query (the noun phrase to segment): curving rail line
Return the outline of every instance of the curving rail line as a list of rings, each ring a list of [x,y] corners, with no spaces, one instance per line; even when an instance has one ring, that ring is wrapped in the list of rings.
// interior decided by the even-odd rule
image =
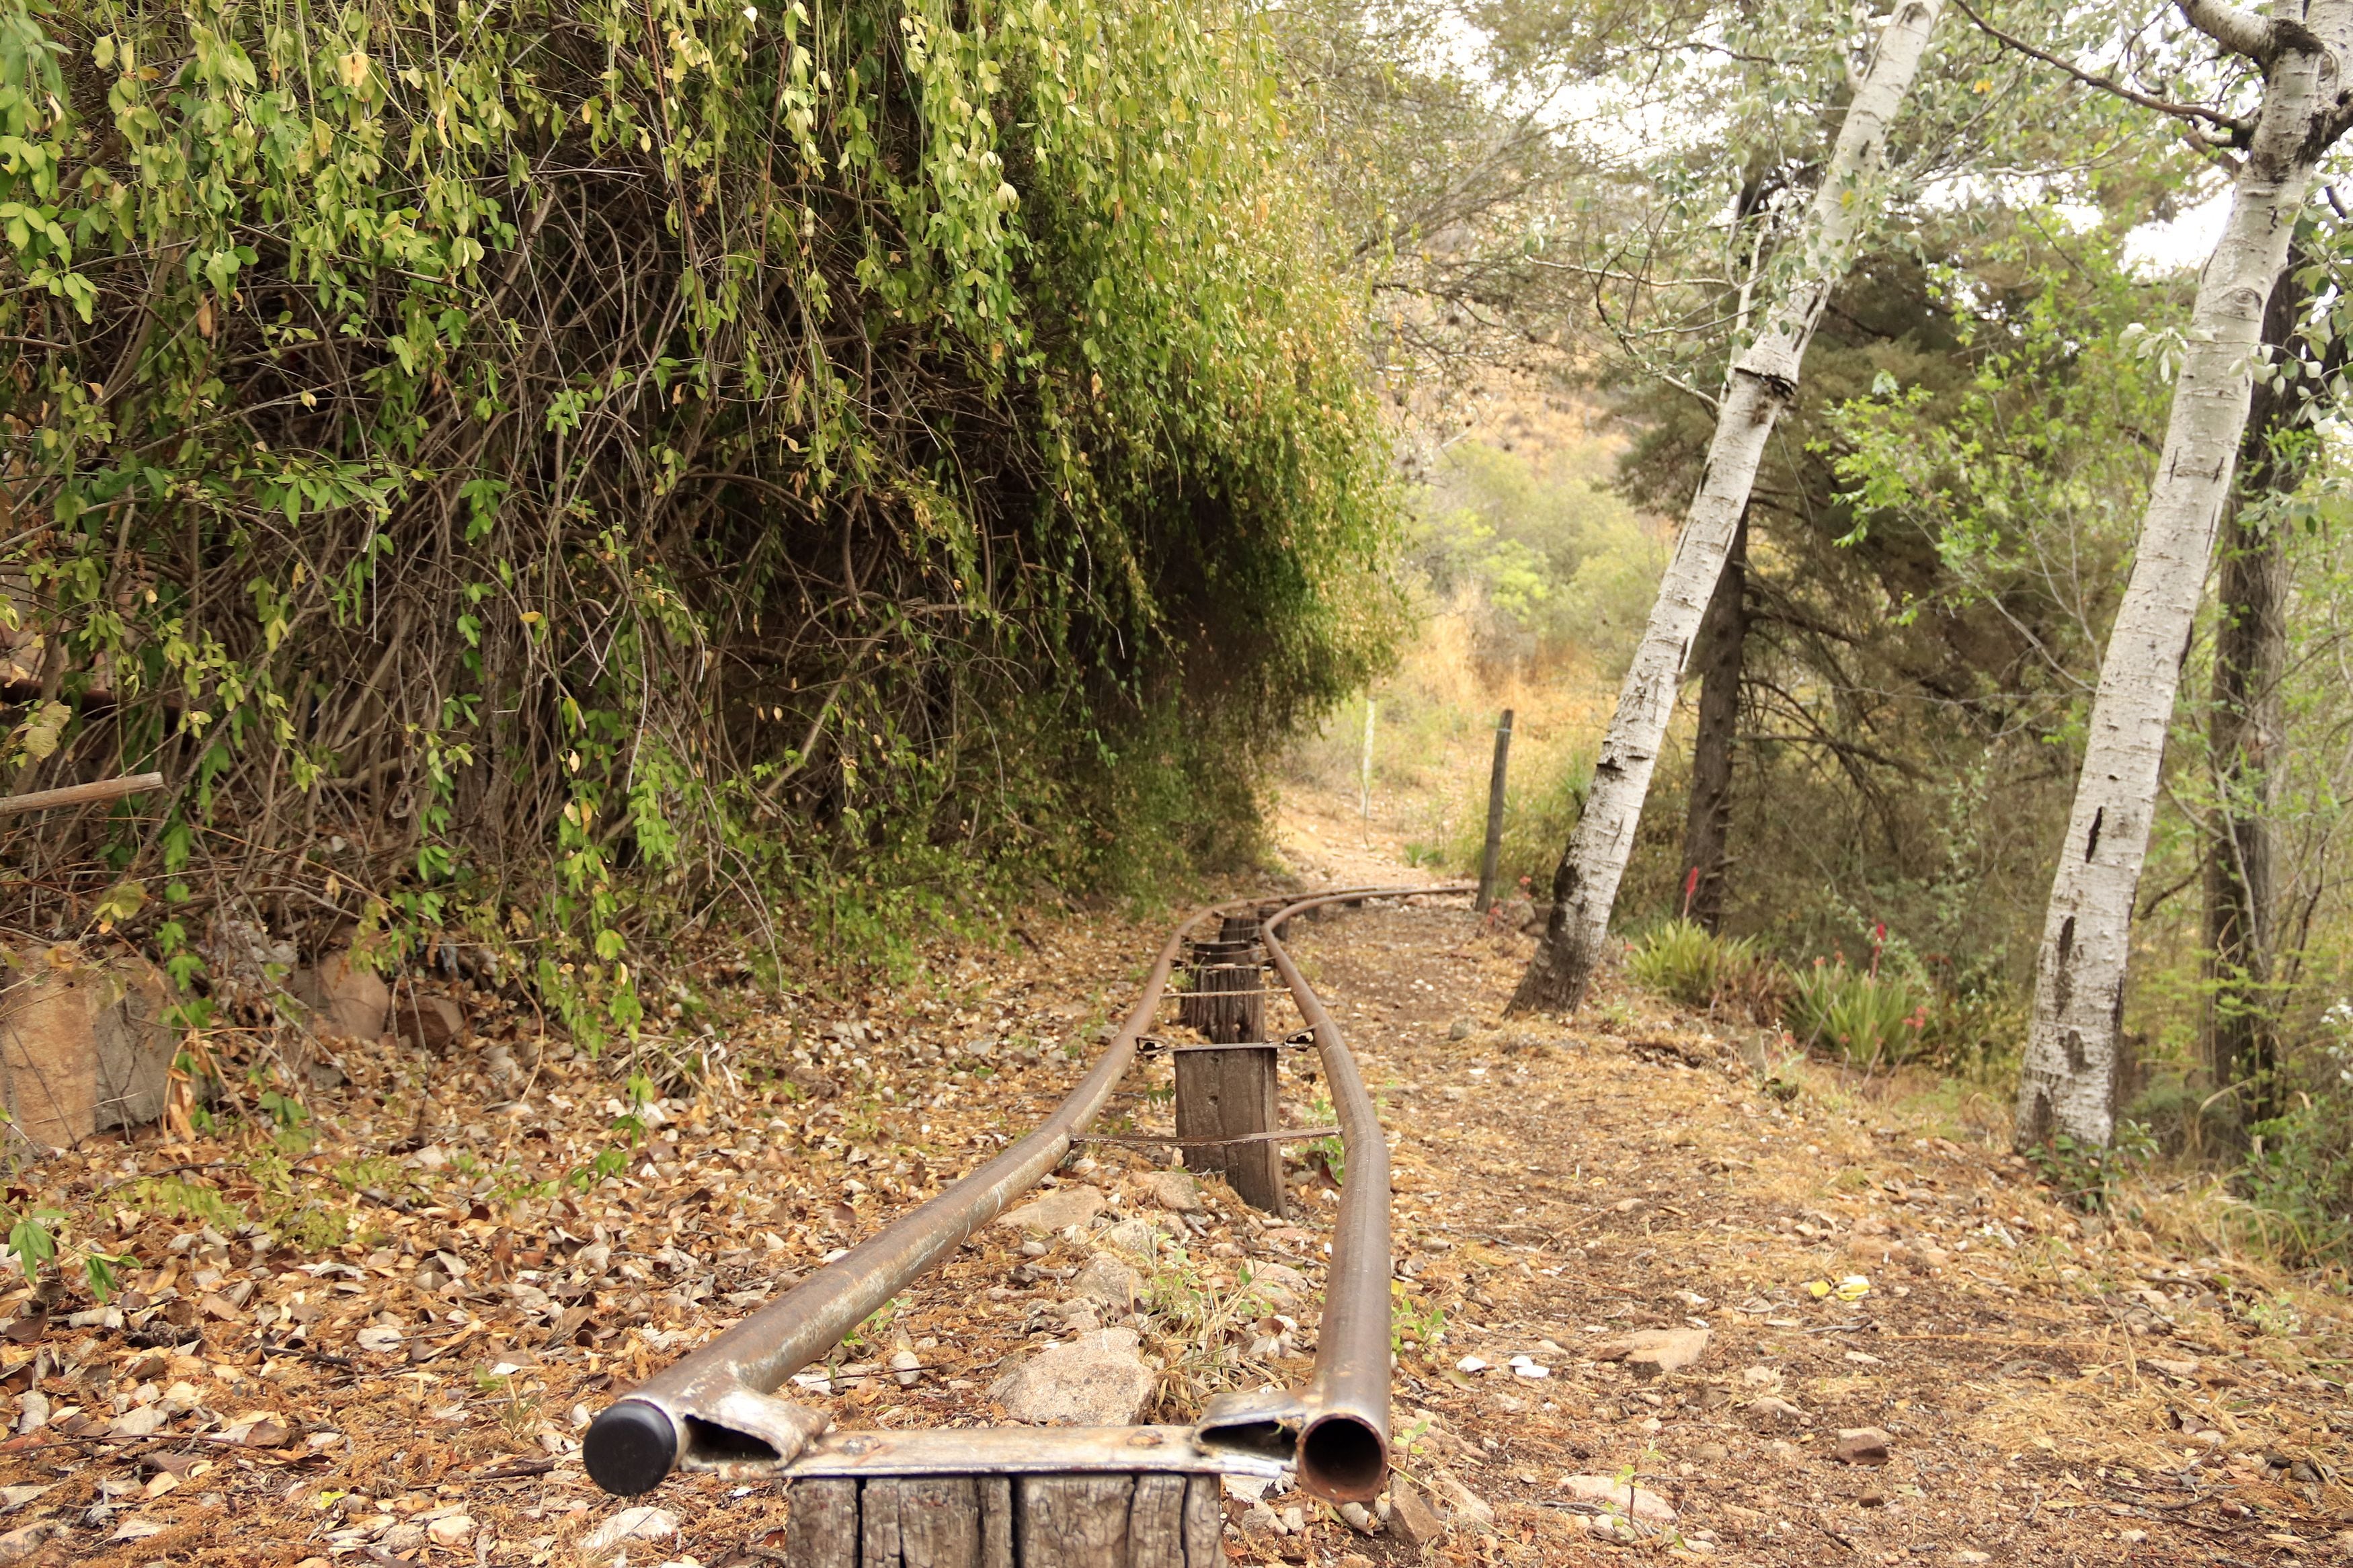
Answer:
[[[1388,1469],[1390,1237],[1388,1155],[1373,1101],[1337,1027],[1279,939],[1291,918],[1328,904],[1470,892],[1465,884],[1346,889],[1291,901],[1247,900],[1204,909],[1178,927],[1160,953],[1135,1005],[1091,1071],[1047,1120],[1028,1135],[767,1306],[607,1405],[585,1435],[584,1462],[604,1489],[627,1496],[649,1491],[676,1468],[744,1479],[884,1476],[1271,1473],[1293,1467],[1303,1489],[1332,1500],[1369,1500],[1382,1489]],[[1206,921],[1255,914],[1267,958],[1309,1026],[1336,1112],[1346,1157],[1314,1370],[1304,1388],[1279,1394],[1227,1394],[1212,1401],[1195,1426],[1092,1429],[1014,1427],[827,1436],[829,1415],[775,1394],[792,1373],[826,1354],[860,1322],[992,1220],[1067,1157],[1131,1068],[1191,934]]]

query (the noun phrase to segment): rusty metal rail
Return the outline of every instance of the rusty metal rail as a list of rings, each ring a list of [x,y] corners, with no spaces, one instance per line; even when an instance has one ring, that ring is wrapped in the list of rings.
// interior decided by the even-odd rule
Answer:
[[[1388,1156],[1373,1102],[1336,1026],[1278,937],[1290,918],[1333,903],[1469,892],[1470,884],[1348,889],[1290,902],[1244,900],[1200,910],[1173,933],[1146,978],[1138,1001],[1092,1070],[1045,1121],[1021,1140],[765,1308],[607,1406],[586,1433],[583,1458],[593,1479],[610,1493],[639,1495],[678,1468],[740,1479],[877,1476],[1279,1473],[1293,1466],[1305,1490],[1334,1500],[1368,1500],[1379,1492],[1388,1473],[1390,1268]],[[828,1413],[776,1395],[790,1374],[823,1356],[868,1316],[997,1215],[1069,1155],[1132,1067],[1156,1010],[1172,996],[1169,980],[1197,926],[1247,917],[1308,1028],[1284,1041],[1235,1041],[1232,1050],[1314,1043],[1345,1143],[1345,1166],[1314,1373],[1303,1389],[1275,1394],[1230,1394],[1213,1400],[1196,1426],[1087,1429],[976,1428],[919,1434],[861,1432],[828,1436]],[[1230,967],[1225,924],[1208,942],[1208,966]]]

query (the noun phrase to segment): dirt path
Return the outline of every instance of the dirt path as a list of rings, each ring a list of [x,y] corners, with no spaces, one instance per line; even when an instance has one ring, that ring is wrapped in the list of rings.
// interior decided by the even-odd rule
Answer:
[[[1729,1562],[2322,1563],[2346,1553],[2347,1307],[2114,1231],[2087,1236],[1939,1100],[1883,1101],[1831,1073],[1791,1066],[1770,1091],[1729,1045],[1634,996],[1606,991],[1578,1028],[1494,1023],[1527,945],[1457,912],[1374,908],[1301,928],[1293,944],[1366,1062],[1397,1142],[1400,1467],[1452,1521],[1427,1551],[1352,1529],[1294,1495],[1229,1502],[1236,1562],[1567,1563],[1684,1551]],[[650,1500],[675,1534],[597,1545],[620,1511],[581,1472],[576,1436],[591,1411],[1022,1131],[1078,1078],[1107,1018],[1124,1008],[1166,921],[1027,916],[1003,944],[934,942],[919,976],[765,1008],[703,1046],[707,1084],[630,1110],[624,1065],[571,1057],[497,1001],[456,986],[475,1038],[442,1058],[358,1046],[297,1131],[245,1121],[188,1144],[103,1141],[28,1172],[76,1238],[136,1257],[112,1302],[47,1288],[1,1292],[0,1563],[569,1566],[610,1559],[736,1568],[772,1562],[783,1513],[776,1490],[676,1479]],[[1153,1415],[1185,1419],[1212,1389],[1297,1382],[1311,1353],[1328,1179],[1303,1163],[1293,1218],[1270,1224],[1208,1183],[1191,1213],[1137,1149],[1098,1144],[1055,1179],[1063,1197],[1098,1194],[1095,1218],[1064,1232],[993,1227],[795,1390],[854,1427],[1001,1420],[1000,1379],[1047,1346],[1098,1328],[1131,1328],[1162,1368]],[[1702,1328],[1708,1342],[1693,1365],[1643,1381],[1603,1356],[1631,1331]],[[1617,1531],[1566,1476],[1630,1481],[1676,1514]],[[1102,1131],[1163,1124],[1166,1081],[1145,1074]],[[1831,1457],[1840,1428],[1883,1428],[1889,1462],[1850,1466]],[[742,971],[720,958],[697,972],[718,993]],[[1291,1114],[1312,1118],[1314,1085],[1296,1081]],[[1807,1289],[1863,1278],[1857,1300]]]
[[[1398,1141],[1399,1255],[1407,1320],[1444,1323],[1441,1343],[1402,1358],[1399,1432],[1428,1412],[1432,1432],[1402,1462],[1443,1497],[1456,1479],[1494,1511],[1493,1532],[1456,1530],[1447,1558],[1551,1563],[1599,1551],[1562,1477],[1629,1478],[1676,1511],[1656,1540],[1734,1562],[2288,1563],[2342,1561],[2353,1544],[2353,1498],[2340,1479],[2353,1421],[2342,1379],[2353,1340],[2344,1301],[2254,1289],[2241,1266],[2180,1257],[2052,1206],[2021,1163],[1957,1141],[1947,1101],[1880,1102],[1838,1074],[1791,1065],[1769,1091],[1731,1043],[1641,997],[1605,989],[1580,1026],[1493,1025],[1530,944],[1480,933],[1467,914],[1371,910],[1293,943],[1382,1091]],[[1606,1354],[1637,1329],[1705,1331],[1706,1347],[1688,1368],[1642,1379]],[[1840,1430],[1869,1427],[1884,1434],[1884,1463],[1841,1462]],[[1516,1355],[1547,1370],[1533,1378],[1510,1369]]]

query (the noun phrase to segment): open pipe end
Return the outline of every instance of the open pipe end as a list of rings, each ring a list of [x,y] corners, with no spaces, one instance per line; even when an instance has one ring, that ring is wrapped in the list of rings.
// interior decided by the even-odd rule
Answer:
[[[1296,1461],[1301,1486],[1312,1494],[1330,1500],[1370,1502],[1381,1490],[1388,1474],[1388,1454],[1385,1436],[1369,1421],[1355,1414],[1337,1412],[1317,1417],[1309,1424],[1299,1438]]]
[[[678,1433],[669,1415],[653,1405],[634,1399],[623,1399],[599,1414],[584,1436],[582,1457],[589,1475],[601,1489],[619,1496],[636,1496],[653,1489],[672,1470],[678,1457]]]

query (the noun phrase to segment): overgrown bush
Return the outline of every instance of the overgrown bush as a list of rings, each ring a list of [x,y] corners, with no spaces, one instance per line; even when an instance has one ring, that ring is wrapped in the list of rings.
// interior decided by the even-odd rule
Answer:
[[[1894,1065],[1913,1059],[1919,1053],[1922,1036],[1929,1016],[1926,997],[1901,977],[1870,969],[1852,969],[1841,957],[1829,962],[1819,958],[1795,973],[1786,1023],[1802,1046],[1820,1045],[1833,1050],[1850,1065],[1866,1068]]]
[[[2339,1001],[2324,1015],[2322,1041],[2314,1051],[2315,1081],[2292,1095],[2286,1113],[2249,1126],[2250,1149],[2242,1177],[2249,1199],[2283,1220],[2276,1244],[2284,1260],[2300,1266],[2345,1258],[2353,1251],[2353,1005]]]
[[[47,933],[110,923],[194,966],[206,921],[230,915],[314,946],[340,926],[390,929],[394,949],[452,937],[512,948],[579,1030],[633,1026],[658,933],[797,890],[846,919],[941,889],[982,862],[1079,876],[1158,870],[1250,806],[1255,748],[1376,668],[1392,631],[1394,506],[1345,296],[1323,268],[1315,202],[1293,172],[1262,32],[1246,5],[1093,0],[1003,7],[861,0],[829,6],[396,0],[141,7],[121,0],[1,0],[0,429],[9,474],[1,567],[14,788],[153,767],[171,785],[137,805],[52,816],[1,843],[0,920]]]
[[[1720,937],[1690,920],[1675,919],[1662,923],[1634,941],[1628,958],[1628,972],[1638,983],[1689,1007],[1736,1012],[1758,1023],[1768,1023],[1778,1016],[1786,987],[1782,967],[1752,939]]]

